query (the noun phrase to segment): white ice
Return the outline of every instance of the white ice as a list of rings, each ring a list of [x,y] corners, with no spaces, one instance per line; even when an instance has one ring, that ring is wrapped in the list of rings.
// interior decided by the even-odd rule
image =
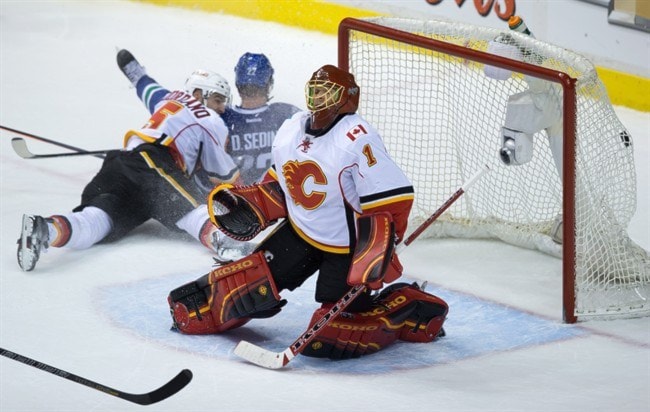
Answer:
[[[562,323],[560,260],[488,240],[428,240],[416,242],[402,254],[408,280],[429,280],[429,290],[447,299],[451,305],[446,338],[431,344],[400,343],[374,355],[351,361],[336,362],[298,357],[283,371],[268,371],[239,360],[231,353],[238,339],[247,339],[275,350],[284,349],[306,326],[314,307],[311,284],[286,296],[290,304],[274,319],[255,321],[225,336],[191,337],[170,332],[166,301],[168,291],[209,271],[212,256],[192,240],[173,238],[156,223],[147,224],[118,243],[97,246],[85,251],[49,249],[33,272],[23,273],[16,264],[16,244],[22,213],[50,214],[65,212],[77,205],[83,187],[98,169],[101,161],[92,157],[22,160],[10,148],[12,133],[2,132],[0,138],[0,343],[2,347],[125,392],[141,393],[154,389],[186,367],[192,370],[195,378],[182,392],[147,409],[159,411],[453,411],[650,411],[650,318],[583,323],[570,327]],[[336,62],[336,38],[257,21],[128,2],[1,1],[0,6],[0,124],[89,150],[118,148],[125,130],[143,125],[148,114],[114,62],[117,48],[128,48],[164,86],[181,87],[186,75],[199,66],[216,70],[233,82],[233,66],[243,51],[266,52],[276,69],[275,99],[303,107],[302,86],[317,66]],[[98,411],[137,410],[142,407],[2,357],[0,361],[0,411]],[[615,110],[634,137],[638,184],[638,207],[628,232],[637,243],[649,250],[650,114],[619,107]],[[58,152],[64,149],[29,139],[28,146],[38,153]]]

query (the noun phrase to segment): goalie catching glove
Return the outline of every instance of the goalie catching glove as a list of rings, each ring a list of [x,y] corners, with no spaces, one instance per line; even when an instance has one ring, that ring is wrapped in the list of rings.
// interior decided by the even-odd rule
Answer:
[[[242,241],[249,241],[270,225],[274,223],[279,219],[287,216],[284,194],[277,180],[272,182],[258,183],[248,186],[235,186],[228,184],[219,185],[211,192],[208,198],[208,207],[211,221],[224,233],[231,238]],[[216,214],[225,208],[227,212],[223,214]]]

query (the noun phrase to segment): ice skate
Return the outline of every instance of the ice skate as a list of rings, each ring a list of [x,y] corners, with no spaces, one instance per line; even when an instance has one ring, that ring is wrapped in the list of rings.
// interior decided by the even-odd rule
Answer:
[[[49,233],[47,222],[43,217],[35,215],[23,215],[22,223],[21,236],[18,240],[17,257],[18,263],[23,271],[29,271],[33,270],[40,256],[41,251],[48,249]]]
[[[117,63],[120,69],[134,86],[135,86],[142,77],[146,75],[145,69],[135,58],[128,50],[123,49],[118,52],[117,57]]]

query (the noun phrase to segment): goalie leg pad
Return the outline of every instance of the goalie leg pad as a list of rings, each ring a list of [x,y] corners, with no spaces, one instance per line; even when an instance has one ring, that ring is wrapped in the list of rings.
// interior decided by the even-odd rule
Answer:
[[[223,326],[215,323],[210,310],[209,299],[210,288],[207,281],[209,275],[205,275],[193,282],[188,283],[171,291],[168,297],[168,301],[173,322],[172,329],[187,334],[211,334],[218,333],[225,330]],[[243,325],[247,320],[236,325],[232,324],[227,326],[231,328]]]
[[[269,317],[278,313],[287,301],[279,299],[280,297],[262,251],[218,268],[196,281],[178,288],[171,292],[168,299],[171,309],[175,328],[185,334],[203,334],[218,333],[241,326],[253,318]]]
[[[274,279],[273,279],[263,251],[260,251],[251,255],[229,264],[220,267],[212,271],[209,275],[209,282],[212,287],[212,297],[211,304],[213,316],[217,322],[224,323],[232,319],[244,317],[270,317],[279,312],[284,303],[279,296]]]
[[[395,328],[380,315],[369,315],[365,313],[355,313],[343,312],[322,329],[316,338],[301,353],[306,356],[337,360],[355,358],[374,353],[391,344],[398,339],[399,328]],[[311,321],[310,326],[322,318],[330,309],[333,304],[323,304],[323,306],[315,311]]]
[[[445,335],[443,325],[448,313],[448,305],[444,300],[421,289],[415,284],[409,285],[403,284],[394,284],[392,289],[386,288],[387,296],[380,300],[387,306],[404,300],[398,309],[387,315],[393,323],[401,323],[402,326],[399,335],[400,340],[411,342],[430,342]]]
[[[354,358],[376,352],[388,346],[398,339],[410,342],[430,342],[444,335],[443,325],[448,311],[448,304],[441,299],[422,290],[415,284],[398,283],[385,288],[375,299],[375,305],[369,311],[356,313],[343,313],[326,326],[302,353],[307,356],[335,359],[343,359]],[[330,303],[318,309],[313,315],[311,324],[316,322],[331,308]]]
[[[357,219],[357,242],[347,279],[348,285],[369,284],[374,289],[380,288],[394,250],[395,229],[391,214],[387,212],[377,212],[372,214],[364,214]]]

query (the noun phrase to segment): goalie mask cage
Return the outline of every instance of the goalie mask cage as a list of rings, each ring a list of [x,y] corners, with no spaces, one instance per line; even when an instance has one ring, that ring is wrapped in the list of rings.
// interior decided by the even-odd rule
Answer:
[[[494,170],[487,175],[422,235],[430,237],[496,238],[508,243],[541,251],[563,259],[563,320],[568,323],[586,319],[642,316],[649,314],[650,268],[648,253],[629,238],[625,231],[636,208],[636,179],[631,138],[615,114],[593,65],[586,59],[572,52],[518,33],[446,21],[425,21],[381,17],[364,19],[344,18],[339,27],[339,66],[353,73],[362,91],[359,113],[379,130],[391,155],[407,174],[415,187],[416,197],[410,217],[412,227],[418,225],[463,182],[485,163]],[[534,87],[549,89],[562,113],[561,131],[563,156],[556,167],[546,131],[535,133],[533,159],[520,166],[507,166],[499,160],[501,128],[504,124],[508,97]],[[489,42],[506,33],[521,52],[523,62],[487,53]],[[513,71],[509,78],[502,80],[486,77],[484,70],[486,65]],[[552,242],[551,231],[558,216],[563,218],[563,245]]]

